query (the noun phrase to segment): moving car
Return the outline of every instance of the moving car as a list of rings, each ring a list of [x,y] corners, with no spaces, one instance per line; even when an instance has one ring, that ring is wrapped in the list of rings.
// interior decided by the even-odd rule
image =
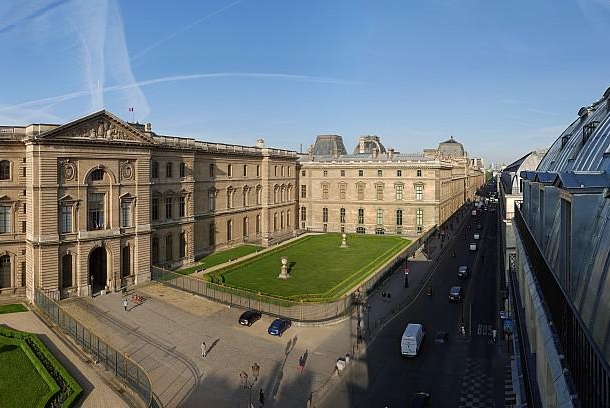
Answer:
[[[458,270],[457,275],[458,278],[468,278],[469,274],[468,266],[464,265],[460,266],[459,266]]]
[[[410,407],[413,408],[418,408],[427,407],[429,404],[430,398],[430,394],[425,392],[418,392],[412,395]]]
[[[423,324],[413,323],[409,323],[406,327],[401,339],[401,355],[408,357],[415,357],[418,353],[420,349],[423,339],[425,335],[425,330]]]
[[[452,286],[449,292],[449,301],[454,302],[461,302],[463,293],[463,290],[461,286]]]
[[[291,320],[279,318],[274,320],[271,324],[268,329],[268,334],[273,335],[281,337],[284,332],[291,326]]]
[[[256,310],[247,310],[241,315],[238,321],[240,325],[250,326],[262,317],[262,313]]]

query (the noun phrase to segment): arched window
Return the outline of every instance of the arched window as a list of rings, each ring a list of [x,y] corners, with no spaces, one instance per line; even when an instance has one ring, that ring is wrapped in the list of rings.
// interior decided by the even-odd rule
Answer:
[[[232,241],[233,237],[233,233],[232,228],[233,230],[233,225],[232,220],[228,220],[227,223],[227,229],[226,234],[227,240],[228,242]]]
[[[2,160],[1,162],[0,160],[0,180],[9,180],[10,178],[10,162],[6,160]]]

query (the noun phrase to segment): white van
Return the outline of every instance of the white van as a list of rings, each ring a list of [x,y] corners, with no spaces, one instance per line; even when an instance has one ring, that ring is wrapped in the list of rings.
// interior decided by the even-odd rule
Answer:
[[[477,244],[475,242],[471,242],[469,245],[470,252],[471,251],[476,251],[477,249]]]
[[[474,238],[475,240],[479,240],[480,238],[480,233],[474,233]]]
[[[413,323],[409,323],[406,327],[401,339],[401,355],[409,357],[413,357],[417,355],[423,341],[425,333],[424,326],[421,324]]]

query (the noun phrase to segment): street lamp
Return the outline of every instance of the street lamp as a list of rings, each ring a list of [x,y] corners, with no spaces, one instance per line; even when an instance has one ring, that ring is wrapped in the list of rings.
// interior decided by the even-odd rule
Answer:
[[[249,382],[249,375],[245,371],[241,371],[239,375],[242,384],[244,388],[249,390],[249,396],[248,403],[247,407],[250,408],[252,405],[252,398],[251,391],[258,378],[260,371],[260,366],[255,362],[251,367],[252,380]]]

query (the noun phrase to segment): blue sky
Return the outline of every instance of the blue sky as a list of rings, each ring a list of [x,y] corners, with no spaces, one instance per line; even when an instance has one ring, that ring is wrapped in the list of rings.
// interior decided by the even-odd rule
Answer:
[[[548,147],[576,117],[578,109],[599,99],[610,84],[610,53],[605,45],[610,34],[610,3],[606,0],[516,0],[512,1],[466,0],[306,0],[216,0],[171,2],[143,0],[70,1],[36,0],[26,1],[3,1],[0,7],[0,48],[4,53],[0,67],[0,124],[63,123],[104,108],[131,122],[130,106],[134,107],[133,118],[141,123],[151,122],[155,132],[204,140],[250,145],[262,137],[268,146],[305,151],[318,134],[340,134],[349,152],[354,148],[358,135],[378,134],[385,146],[406,153],[419,152],[453,136],[464,145],[471,157],[482,157],[487,164],[512,162],[533,149]]]

